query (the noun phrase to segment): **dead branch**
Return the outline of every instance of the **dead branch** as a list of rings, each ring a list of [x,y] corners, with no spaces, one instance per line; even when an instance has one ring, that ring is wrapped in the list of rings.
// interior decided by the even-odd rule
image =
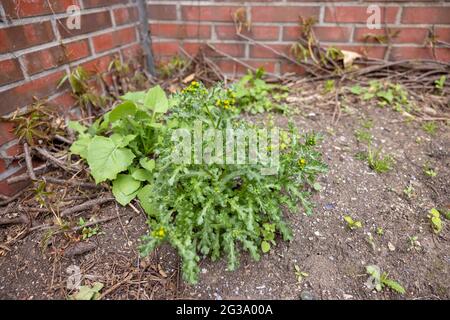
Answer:
[[[66,186],[74,186],[82,188],[95,189],[100,189],[103,187],[92,183],[84,182],[73,180],[67,180],[50,177],[43,177],[42,179],[44,182],[54,184]]]
[[[44,174],[48,172],[52,169],[52,165],[48,163],[43,164],[33,169],[34,173],[38,175]],[[10,184],[29,180],[30,178],[28,173],[26,173],[7,179],[7,183]]]
[[[100,205],[115,200],[115,198],[111,197],[107,197],[105,198],[101,198],[93,200],[88,201],[84,203],[73,207],[62,211],[61,213],[61,217],[62,217],[78,212],[82,211],[87,210],[97,205]]]
[[[33,167],[32,160],[30,154],[30,150],[28,144],[29,143],[24,143],[23,146],[25,157],[28,174],[31,180],[36,180],[36,176]]]

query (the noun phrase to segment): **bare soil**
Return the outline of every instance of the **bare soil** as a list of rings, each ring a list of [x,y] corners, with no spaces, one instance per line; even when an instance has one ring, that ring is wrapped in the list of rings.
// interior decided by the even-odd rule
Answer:
[[[372,102],[365,105],[350,97],[337,125],[332,125],[333,97],[319,95],[312,98],[308,92],[293,90],[289,99],[296,124],[301,130],[321,132],[324,138],[320,146],[324,160],[329,167],[329,173],[320,177],[321,191],[313,194],[316,209],[313,216],[307,217],[299,206],[298,213],[286,213],[295,235],[293,241],[286,243],[277,238],[277,246],[256,263],[244,252],[238,271],[226,272],[226,261],[212,262],[206,258],[201,263],[200,282],[192,287],[183,283],[179,270],[179,261],[175,251],[168,246],[161,247],[148,258],[140,258],[136,249],[140,238],[147,230],[143,213],[111,203],[71,218],[75,223],[81,215],[87,220],[91,217],[101,218],[120,215],[121,217],[100,225],[101,233],[90,238],[87,242],[96,244],[94,250],[72,257],[65,256],[65,252],[82,241],[73,234],[55,236],[46,241],[48,234],[45,230],[25,233],[26,227],[18,225],[0,228],[0,261],[0,299],[65,299],[73,292],[66,288],[71,266],[80,267],[83,285],[99,281],[105,285],[102,291],[104,299],[309,299],[450,299],[450,222],[442,216],[444,227],[439,235],[433,233],[427,214],[432,207],[450,209],[450,133],[448,125],[440,123],[435,136],[423,131],[421,121],[407,122],[402,115],[390,109],[377,107]],[[355,133],[368,120],[372,120],[373,143],[395,158],[393,170],[379,175],[369,168],[367,162],[356,159],[354,154],[367,148],[355,139]],[[368,278],[365,269],[366,265],[377,265],[405,287],[407,294],[401,295],[388,289],[378,292],[368,289],[365,284]],[[362,222],[362,228],[350,231],[343,219],[344,214]],[[309,275],[299,283],[296,278],[294,264]],[[423,166],[427,164],[437,172],[437,176],[432,178],[424,174]],[[287,125],[287,116],[275,115],[273,120],[282,127]],[[66,188],[54,185],[54,196],[63,198]],[[268,116],[255,116],[252,121],[266,121]],[[409,237],[416,236],[419,243],[412,247]],[[52,220],[52,215],[40,217],[41,222]],[[410,185],[413,191],[409,196],[403,192]],[[76,194],[85,194],[86,190],[71,190]],[[383,228],[383,236],[376,233],[377,228]],[[368,241],[370,232],[373,238],[372,244]]]

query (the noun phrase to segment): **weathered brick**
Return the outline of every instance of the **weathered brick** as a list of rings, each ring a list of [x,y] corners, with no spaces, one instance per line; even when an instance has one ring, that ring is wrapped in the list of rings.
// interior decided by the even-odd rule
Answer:
[[[178,54],[178,43],[175,41],[171,42],[173,41],[164,42],[154,41],[152,44],[152,50],[154,54],[156,57],[161,56],[170,56]]]
[[[435,35],[437,38],[437,40],[443,41],[449,43],[450,43],[450,26],[448,27],[435,27]]]
[[[114,9],[113,13],[114,15],[114,19],[116,23],[116,25],[121,25],[136,22],[138,21],[138,12],[136,8],[137,7],[132,7],[128,8],[122,8]]]
[[[102,73],[108,71],[108,68],[110,64],[113,59],[113,55],[107,55],[102,57],[91,60],[87,62],[82,63],[81,65],[87,72],[92,74],[97,73]]]
[[[187,24],[171,24],[151,23],[149,27],[152,36],[164,38],[181,39],[191,38],[200,39],[207,39],[211,37],[211,27],[207,25]]]
[[[368,7],[364,6],[327,6],[325,9],[325,13],[324,22],[350,23],[366,23],[368,19],[372,14],[371,12],[367,12]],[[380,14],[381,12],[381,23],[394,23],[399,9],[398,7],[381,7]]]
[[[223,59],[219,60],[215,60],[215,62],[222,72],[229,74],[245,74],[247,71],[247,67],[234,61],[227,59]],[[245,60],[240,60],[254,68],[263,68],[267,72],[274,73],[276,70],[277,61],[267,61]]]
[[[15,126],[14,123],[10,122],[0,121],[0,145],[2,145],[15,139],[14,130]]]
[[[142,63],[143,57],[143,50],[140,44],[134,44],[136,45],[132,45],[121,50],[123,58],[126,60],[137,60]]]
[[[25,181],[12,184],[7,184],[6,179],[1,181],[0,182],[0,194],[7,196],[12,196],[29,185],[29,181]],[[25,166],[20,168],[19,170],[7,178],[13,177],[17,175],[23,174],[26,170]]]
[[[46,15],[54,13],[61,13],[66,11],[69,6],[74,5],[80,5],[79,0],[2,0],[2,4],[4,9],[7,16],[13,19],[18,19],[28,17]]]
[[[248,31],[245,27],[241,31],[242,34],[250,37],[253,39],[258,40],[273,41],[278,40],[279,34],[279,30],[280,30],[278,26],[262,26],[254,25]],[[219,40],[241,40],[243,39],[236,34],[236,29],[234,25],[215,25],[215,31],[217,36]]]
[[[89,45],[87,39],[66,44],[55,46],[50,48],[26,54],[23,57],[24,64],[28,74],[34,74],[60,66],[86,57],[90,55]]]
[[[439,7],[435,6],[431,7],[427,6],[428,7],[405,7],[403,10],[401,22],[403,23],[416,24],[450,24],[450,7]]]
[[[105,12],[100,12],[82,15],[81,18],[80,29],[73,29],[71,30],[67,28],[67,18],[59,19],[58,22],[58,29],[60,33],[63,38],[68,38],[79,35],[93,32],[107,29],[111,27],[112,23],[111,16],[109,11],[103,11]]]
[[[0,61],[0,85],[4,85],[10,83],[21,80],[24,78],[20,65],[17,59],[8,59],[6,60]]]
[[[33,102],[33,97],[40,98],[46,97],[56,92],[58,83],[62,78],[64,73],[60,71],[36,79],[19,86],[0,92],[0,99],[2,106],[2,113],[5,114],[27,105]]]
[[[314,26],[313,29],[315,35],[320,41],[337,42],[348,42],[350,39],[352,28],[350,27],[345,27],[323,26]],[[298,40],[300,37],[303,29],[299,26],[283,26],[283,41],[289,41]]]
[[[151,4],[149,5],[148,6],[148,15],[149,19],[160,20],[177,20],[176,5],[165,5],[155,4]]]
[[[126,44],[136,42],[136,31],[134,27],[128,27],[130,28],[123,29],[118,31],[110,32],[94,37],[93,40],[94,47],[96,52],[102,52],[121,46]]]
[[[387,48],[384,46],[367,46],[355,44],[351,44],[347,45],[342,45],[334,46],[342,50],[346,50],[355,52],[367,57],[379,59],[383,59],[385,55]],[[327,48],[331,46],[324,43],[324,44]]]
[[[253,58],[259,58],[264,59],[269,58],[271,59],[280,58],[276,53],[266,48],[256,45],[251,45],[250,48],[250,57]],[[290,49],[292,46],[292,44],[271,44],[270,47],[277,51],[286,55],[290,55]]]
[[[320,6],[310,6],[287,7],[275,7],[267,8],[267,6],[254,6],[251,10],[252,18],[252,22],[300,22],[300,17],[305,18],[312,17],[318,19],[320,11]]]
[[[54,40],[54,36],[51,24],[49,21],[38,23],[33,23],[24,25],[8,27],[0,29],[0,53],[10,52],[19,50],[46,43],[50,42]]]
[[[84,8],[90,8],[108,6],[118,4],[125,4],[129,2],[126,0],[83,0],[84,6]]]
[[[389,59],[394,61],[398,60],[411,59],[435,59],[432,48],[422,47],[393,47],[391,51]],[[446,61],[450,61],[450,49],[446,48],[436,48],[434,51],[437,60]]]
[[[391,35],[390,43],[413,43],[420,44],[424,43],[426,37],[428,33],[428,29],[424,28],[390,28],[389,31]],[[388,33],[386,29],[372,29],[359,27],[355,29],[354,37],[354,41],[359,42],[375,43],[379,43],[374,37],[370,37],[370,35],[375,36],[381,36],[386,37]]]
[[[181,11],[182,9],[182,19],[188,21],[226,21],[233,22],[232,14],[240,7],[232,6],[182,6]]]

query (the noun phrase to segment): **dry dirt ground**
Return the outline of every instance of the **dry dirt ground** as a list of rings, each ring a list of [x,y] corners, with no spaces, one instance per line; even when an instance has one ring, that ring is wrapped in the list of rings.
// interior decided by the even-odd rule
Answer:
[[[212,262],[206,258],[201,263],[200,283],[193,286],[184,284],[178,271],[179,262],[176,253],[168,246],[161,247],[148,258],[140,259],[136,250],[140,236],[146,232],[145,215],[128,208],[119,208],[113,203],[82,213],[73,219],[95,217],[99,219],[111,216],[121,217],[100,225],[100,233],[87,241],[96,247],[85,254],[70,257],[63,256],[77,241],[76,236],[57,236],[46,242],[48,231],[33,232],[21,238],[24,226],[12,226],[0,229],[0,243],[11,243],[2,249],[0,260],[0,299],[64,299],[73,292],[67,288],[67,279],[79,267],[83,284],[91,284],[96,281],[103,283],[102,298],[107,299],[378,299],[450,299],[450,221],[442,217],[444,226],[439,236],[433,233],[427,214],[432,207],[450,209],[450,129],[442,122],[433,136],[422,129],[422,122],[408,122],[399,114],[387,108],[380,108],[370,103],[364,107],[357,101],[350,101],[336,125],[332,125],[331,109],[320,108],[302,92],[291,92],[291,110],[297,110],[292,118],[301,130],[322,132],[324,139],[320,146],[324,160],[329,167],[329,173],[320,177],[321,191],[313,195],[316,209],[313,216],[307,217],[300,208],[296,214],[287,214],[295,235],[293,241],[286,243],[277,238],[277,246],[257,263],[243,253],[239,269],[233,272],[226,271],[226,261]],[[379,175],[369,168],[367,162],[356,159],[355,154],[367,148],[355,138],[355,131],[370,123],[374,145],[382,147],[384,153],[391,154],[395,160],[393,170]],[[366,265],[376,265],[405,287],[406,294],[400,295],[388,289],[378,292],[368,289],[365,284],[368,278],[365,269]],[[362,228],[351,231],[342,218],[345,214],[362,223]],[[308,274],[300,283],[296,280],[294,265]],[[429,177],[423,171],[426,164],[437,172],[437,177]],[[276,115],[274,121],[283,127],[287,123],[286,116]],[[62,197],[62,188],[54,187],[54,195]],[[265,116],[252,117],[252,121],[266,121]],[[415,236],[417,240],[413,247],[410,238]],[[382,228],[383,235],[377,234],[377,228]],[[408,195],[403,191],[411,186]]]

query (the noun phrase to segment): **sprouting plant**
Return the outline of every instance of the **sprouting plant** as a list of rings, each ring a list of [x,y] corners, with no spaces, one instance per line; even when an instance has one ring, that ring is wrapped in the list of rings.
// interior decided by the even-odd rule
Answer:
[[[435,86],[435,87],[439,93],[442,93],[444,88],[447,77],[444,75],[442,75],[439,79],[434,82]]]
[[[419,251],[421,249],[421,245],[419,241],[418,240],[418,236],[408,236],[409,247],[408,247],[407,251],[416,250],[414,251]]]
[[[358,129],[356,129],[354,134],[358,142],[364,142],[368,144],[370,144],[372,141],[372,136],[370,132],[366,130]]]
[[[121,97],[123,102],[104,115],[88,128],[72,121],[71,128],[78,133],[78,139],[71,147],[71,152],[86,160],[91,174],[97,183],[111,182],[113,195],[122,206],[137,198],[148,217],[149,232],[142,238],[141,254],[146,256],[163,243],[167,242],[176,249],[182,260],[183,277],[189,284],[198,281],[200,256],[208,256],[215,260],[226,255],[229,270],[235,270],[239,264],[241,249],[247,251],[254,260],[260,260],[262,250],[271,249],[261,243],[274,244],[275,235],[280,235],[284,241],[292,240],[292,233],[284,216],[284,209],[297,211],[299,202],[308,215],[312,214],[313,205],[310,200],[310,194],[318,175],[327,170],[316,147],[317,137],[301,135],[293,123],[280,135],[281,141],[268,139],[263,153],[279,144],[279,163],[276,176],[263,173],[268,163],[235,164],[231,162],[218,162],[213,155],[219,151],[210,148],[219,135],[226,142],[227,129],[252,130],[259,136],[267,136],[267,127],[236,119],[235,105],[232,100],[235,93],[233,88],[225,88],[219,84],[208,89],[198,82],[193,81],[188,87],[168,98],[159,86],[152,88],[145,92],[130,92]],[[185,157],[173,157],[178,153],[181,142],[174,138],[174,133],[187,132],[186,140],[200,127],[205,135],[200,141],[204,154],[212,157],[212,161],[197,161],[195,152],[186,152]],[[238,146],[248,150],[251,143],[250,139],[245,139]],[[237,151],[238,145],[233,142],[231,151]],[[208,136],[211,131],[216,134]]]
[[[86,222],[81,216],[79,219],[78,226],[83,228],[82,229],[81,232],[82,240],[86,240],[90,238],[99,233],[99,227],[97,226],[93,227],[95,228],[89,227],[85,227],[86,223]]]
[[[375,252],[376,250],[376,246],[373,235],[369,232],[367,234],[367,238],[366,240],[370,245],[373,251]]]
[[[376,230],[377,235],[381,236],[384,235],[384,229],[381,227],[377,227]]]
[[[34,190],[35,196],[34,196],[36,200],[42,207],[46,207],[46,206],[48,202],[47,200],[47,196],[51,195],[53,193],[51,192],[46,191],[46,185],[45,181],[38,181],[37,183],[36,181],[37,186]]]
[[[432,178],[437,176],[437,171],[434,169],[430,167],[428,163],[425,163],[424,168],[423,166],[423,171],[425,175]]]
[[[381,147],[375,150],[372,149],[370,145],[369,144],[367,155],[367,159],[369,167],[373,170],[378,173],[383,173],[387,172],[392,169],[393,164],[394,162],[393,158],[389,155],[381,156]]]
[[[445,218],[448,220],[450,220],[450,210],[447,210],[445,214]]]
[[[439,234],[441,231],[443,226],[442,225],[442,221],[440,217],[440,212],[435,208],[431,208],[433,209],[430,209],[427,216],[430,220],[431,225],[434,232],[434,233]]]
[[[345,222],[346,222],[349,229],[354,230],[362,227],[362,223],[359,221],[353,220],[353,218],[347,215],[343,217]]]
[[[370,289],[375,289],[380,292],[385,286],[401,294],[407,293],[406,291],[400,283],[392,279],[388,278],[388,273],[385,272],[381,273],[380,268],[375,265],[366,266],[366,271],[368,275],[369,273],[370,278],[366,284]]]
[[[329,93],[334,91],[335,89],[335,80],[331,79],[330,80],[326,80],[324,84],[324,93]]]
[[[361,126],[366,129],[370,129],[373,128],[374,124],[372,119],[364,119],[366,120],[362,121]]]
[[[158,71],[160,75],[164,78],[169,78],[184,68],[187,64],[187,60],[182,57],[178,55],[174,55],[168,62],[162,63],[158,66]]]
[[[261,247],[262,252],[265,253],[269,252],[271,248],[271,244],[274,245],[276,244],[274,239],[275,239],[276,226],[273,224],[268,223],[264,223],[261,229],[262,238]]]
[[[411,199],[414,194],[415,191],[412,185],[411,184],[407,186],[403,191],[403,192],[407,197],[407,198]]]
[[[279,104],[287,97],[287,88],[283,86],[272,84],[268,84],[263,78],[265,72],[261,67],[254,73],[250,71],[235,84],[233,89],[234,99],[239,110],[242,110],[254,114],[272,110],[285,111],[287,107],[283,104]]]
[[[103,284],[99,282],[95,282],[92,286],[80,286],[79,290],[75,293],[69,296],[68,295],[68,300],[99,300],[101,296],[100,292],[103,288],[104,286]]]
[[[295,271],[295,275],[299,284],[303,281],[304,278],[309,276],[309,274],[305,272],[301,271],[300,267],[299,266],[295,264],[294,267]]]
[[[435,135],[438,128],[438,125],[433,121],[427,121],[423,123],[422,128],[424,131],[430,135]]]

